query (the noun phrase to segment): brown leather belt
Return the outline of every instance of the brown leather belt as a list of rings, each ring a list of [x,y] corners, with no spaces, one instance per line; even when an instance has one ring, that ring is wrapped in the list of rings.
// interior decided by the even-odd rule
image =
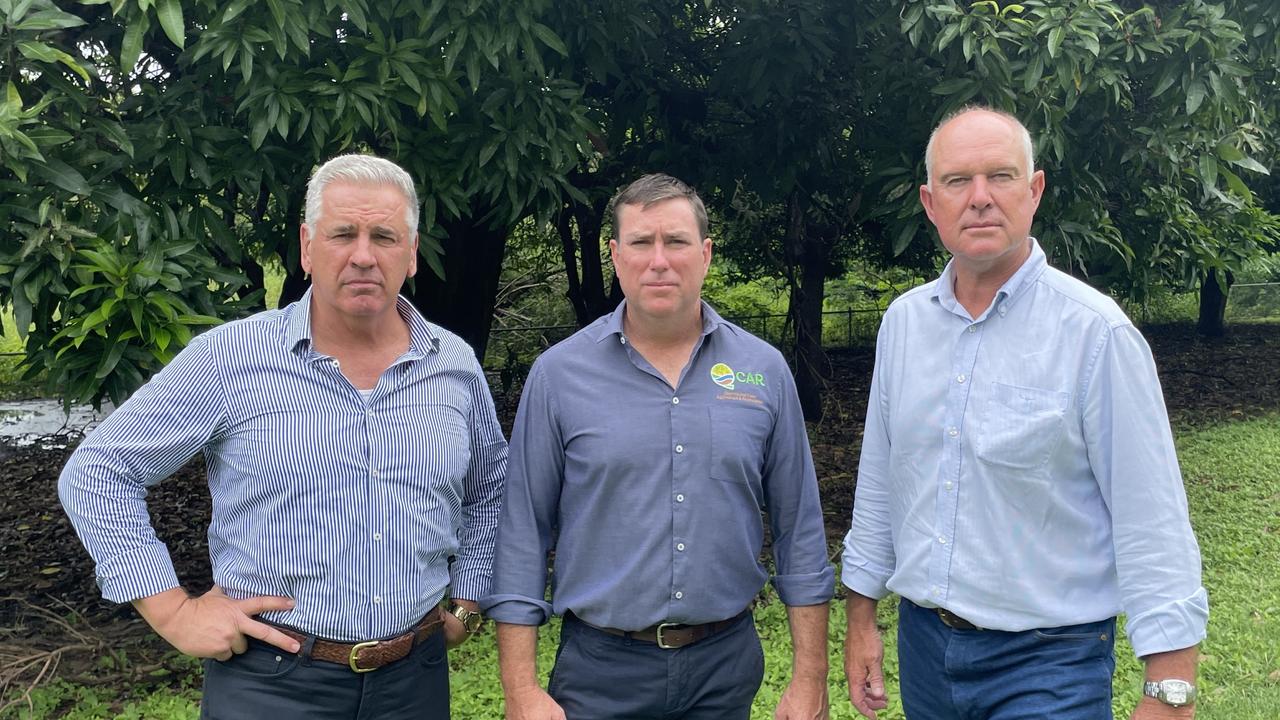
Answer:
[[[586,622],[570,613],[568,615],[597,630],[613,635],[654,644],[663,649],[678,649],[700,641],[726,630],[745,617],[750,616],[751,612],[749,607],[733,617],[725,620],[693,625],[673,623],[662,623],[635,631],[626,631],[612,628],[600,627]]]
[[[342,643],[317,638],[311,648],[310,658],[347,666],[355,673],[368,672],[405,658],[416,645],[424,641],[440,629],[445,624],[439,607],[435,607],[425,615],[421,622],[404,634],[388,639],[355,643]],[[284,634],[305,645],[310,636],[286,627],[275,626]]]

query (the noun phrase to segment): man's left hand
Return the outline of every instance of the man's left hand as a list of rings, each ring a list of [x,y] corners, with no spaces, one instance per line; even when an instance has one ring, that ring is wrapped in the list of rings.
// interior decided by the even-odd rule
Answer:
[[[797,678],[793,678],[780,700],[774,716],[776,720],[827,720],[829,716],[829,699],[827,686],[825,679],[821,682]]]
[[[1193,720],[1195,713],[1195,705],[1190,705],[1176,708],[1165,704],[1154,698],[1143,696],[1129,720]]]
[[[441,612],[444,619],[444,629],[446,644],[449,649],[456,648],[470,638],[471,634],[467,632],[463,623],[446,608],[442,608]],[[453,600],[459,605],[474,612],[479,612],[479,606],[475,601],[467,600]]]

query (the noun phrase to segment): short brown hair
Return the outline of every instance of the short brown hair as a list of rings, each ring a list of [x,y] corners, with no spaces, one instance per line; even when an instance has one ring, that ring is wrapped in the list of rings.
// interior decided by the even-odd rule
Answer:
[[[609,211],[612,216],[615,236],[618,232],[620,207],[628,205],[641,205],[644,209],[664,200],[676,198],[685,198],[690,203],[696,220],[701,239],[709,238],[709,223],[705,205],[692,187],[677,178],[661,173],[645,174],[619,191],[609,202]]]

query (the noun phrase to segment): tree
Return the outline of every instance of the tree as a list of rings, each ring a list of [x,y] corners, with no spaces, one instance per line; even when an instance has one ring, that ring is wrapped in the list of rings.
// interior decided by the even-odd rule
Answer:
[[[544,59],[565,53],[562,43],[540,19],[548,0],[337,2],[306,0],[231,1],[121,0],[103,4],[56,5],[50,0],[0,0],[5,101],[0,107],[1,225],[12,239],[0,261],[0,301],[13,303],[20,332],[29,332],[27,364],[70,400],[120,400],[186,342],[192,331],[261,306],[262,262],[279,262],[287,270],[286,295],[297,295],[304,286],[297,261],[297,236],[305,179],[314,165],[338,153],[366,148],[400,161],[421,184],[424,272],[410,292],[427,315],[465,336],[483,354],[506,233],[525,214],[551,211],[567,191],[566,174],[580,163],[589,126],[579,100],[581,89],[550,72]]]

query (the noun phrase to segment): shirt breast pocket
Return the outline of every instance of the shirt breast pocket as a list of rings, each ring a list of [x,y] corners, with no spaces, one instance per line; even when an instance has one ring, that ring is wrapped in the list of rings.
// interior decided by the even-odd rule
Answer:
[[[1062,391],[1025,387],[996,382],[992,382],[989,388],[989,395],[981,404],[974,444],[978,460],[990,465],[1022,471],[1031,471],[1043,468],[1062,440],[1069,395]]]
[[[743,404],[739,405],[712,405],[709,410],[711,428],[710,477],[725,482],[745,484],[753,489],[753,494],[759,497],[766,449],[773,427],[773,417],[766,408]]]

